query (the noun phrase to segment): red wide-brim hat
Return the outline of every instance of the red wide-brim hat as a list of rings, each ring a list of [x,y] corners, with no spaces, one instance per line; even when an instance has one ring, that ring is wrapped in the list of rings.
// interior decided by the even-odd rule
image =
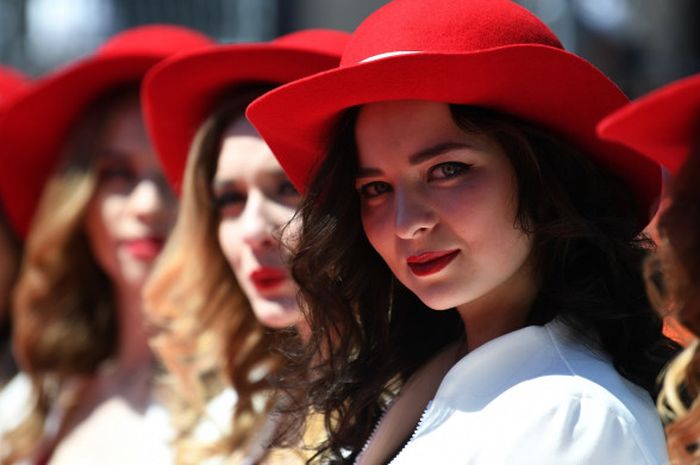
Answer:
[[[13,95],[27,88],[29,84],[29,79],[17,70],[4,66],[0,66],[0,111],[7,100]]]
[[[167,25],[150,25],[136,28],[118,34],[104,44],[95,54],[39,79],[26,91],[9,100],[7,109],[0,118],[0,187],[3,199],[7,199],[6,212],[13,227],[20,237],[25,237],[45,184],[59,160],[61,149],[71,127],[84,109],[95,99],[108,90],[121,85],[132,83],[138,84],[148,70],[156,63],[173,54],[206,46],[212,43],[211,39],[202,34],[186,28]]]
[[[672,174],[676,174],[692,149],[693,144],[700,139],[700,73],[665,86],[634,101],[603,119],[598,126],[598,133],[602,138],[622,144],[643,154],[666,167]]]
[[[19,72],[11,68],[3,66],[0,66],[0,113],[2,112],[8,99],[13,95],[27,88],[29,84],[29,79]],[[4,196],[2,189],[0,189],[0,215],[4,214],[8,200]]]
[[[215,45],[208,48],[180,55],[164,61],[151,70],[144,81],[142,100],[147,128],[161,160],[166,176],[174,190],[179,193],[190,146],[198,128],[214,109],[223,92],[248,83],[266,83],[278,85],[337,66],[350,34],[333,30],[313,29],[295,32],[265,43]]]
[[[634,192],[640,207],[640,215],[645,222],[649,219],[660,190],[660,170],[657,164],[625,148],[597,138],[595,128],[601,118],[629,101],[618,87],[588,62],[564,50],[556,36],[538,19],[525,9],[508,0],[395,0],[370,15],[352,35],[338,68],[296,81],[267,93],[248,107],[247,116],[268,144],[297,188],[304,192],[326,151],[335,124],[345,109],[371,102],[416,99],[487,107],[533,122],[565,137],[582,148],[603,166],[618,175]]]

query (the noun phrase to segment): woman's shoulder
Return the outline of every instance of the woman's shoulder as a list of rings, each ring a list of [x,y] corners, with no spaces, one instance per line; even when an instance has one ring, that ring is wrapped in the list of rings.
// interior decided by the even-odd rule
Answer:
[[[479,438],[480,446],[475,449],[492,457],[504,457],[502,461],[494,460],[487,463],[531,463],[515,461],[514,457],[528,447],[542,457],[558,457],[562,463],[613,463],[604,458],[606,454],[620,459],[622,463],[661,464],[666,460],[663,430],[651,398],[646,391],[626,380],[615,370],[608,358],[593,346],[585,343],[572,332],[558,323],[529,327],[491,342],[461,360],[448,374],[439,389],[421,433],[431,429],[447,431],[470,431]],[[498,448],[494,438],[502,438]],[[633,456],[637,462],[629,462]]]

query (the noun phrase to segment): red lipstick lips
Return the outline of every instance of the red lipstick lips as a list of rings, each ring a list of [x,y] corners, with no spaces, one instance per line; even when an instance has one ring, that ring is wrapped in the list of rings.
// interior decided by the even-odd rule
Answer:
[[[124,245],[129,253],[138,260],[147,261],[153,260],[160,254],[165,242],[164,238],[158,237],[145,237],[141,238],[137,238],[124,241]]]
[[[421,277],[430,275],[438,272],[444,268],[456,257],[459,252],[459,248],[454,250],[431,252],[425,252],[415,256],[407,257],[407,263],[412,272],[417,276]]]
[[[287,278],[287,274],[283,269],[272,267],[260,267],[252,272],[250,275],[250,279],[258,291],[269,291],[281,285]]]

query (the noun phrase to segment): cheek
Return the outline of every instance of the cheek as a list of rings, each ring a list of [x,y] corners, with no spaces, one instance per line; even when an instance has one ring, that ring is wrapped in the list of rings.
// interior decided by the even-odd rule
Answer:
[[[229,265],[235,271],[240,265],[240,259],[242,243],[238,236],[238,228],[235,221],[229,219],[225,219],[219,222],[218,231],[218,237],[219,245]]]
[[[107,254],[114,253],[116,249],[116,243],[119,238],[120,224],[123,219],[123,213],[127,203],[126,197],[113,194],[102,194],[98,192],[88,207],[86,214],[85,227],[90,242],[95,250],[94,251],[98,257]]]
[[[391,260],[392,252],[394,249],[393,214],[388,207],[374,208],[363,208],[361,212],[361,218],[363,229],[368,240],[372,246],[388,264]]]

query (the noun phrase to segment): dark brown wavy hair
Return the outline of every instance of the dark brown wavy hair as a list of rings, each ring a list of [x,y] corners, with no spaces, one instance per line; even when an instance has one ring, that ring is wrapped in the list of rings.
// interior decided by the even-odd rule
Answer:
[[[386,405],[412,373],[438,350],[463,334],[463,324],[454,310],[432,311],[397,281],[367,239],[360,222],[360,201],[354,187],[357,169],[354,126],[358,111],[355,107],[344,115],[298,213],[303,225],[297,239],[298,246],[292,260],[292,272],[298,283],[313,333],[306,350],[289,352],[298,365],[312,364],[313,380],[294,379],[293,374],[281,381],[294,393],[303,407],[324,413],[329,438],[312,460],[319,463],[343,463],[354,460]],[[529,314],[529,324],[541,325],[559,316],[591,344],[599,343],[610,356],[617,371],[652,394],[658,372],[679,347],[662,335],[662,320],[651,308],[645,296],[641,265],[652,242],[637,233],[642,229],[640,210],[628,188],[568,142],[535,125],[495,111],[477,107],[451,105],[453,119],[464,132],[487,136],[500,143],[515,169],[519,193],[516,225],[534,238],[534,254],[541,284]]]

